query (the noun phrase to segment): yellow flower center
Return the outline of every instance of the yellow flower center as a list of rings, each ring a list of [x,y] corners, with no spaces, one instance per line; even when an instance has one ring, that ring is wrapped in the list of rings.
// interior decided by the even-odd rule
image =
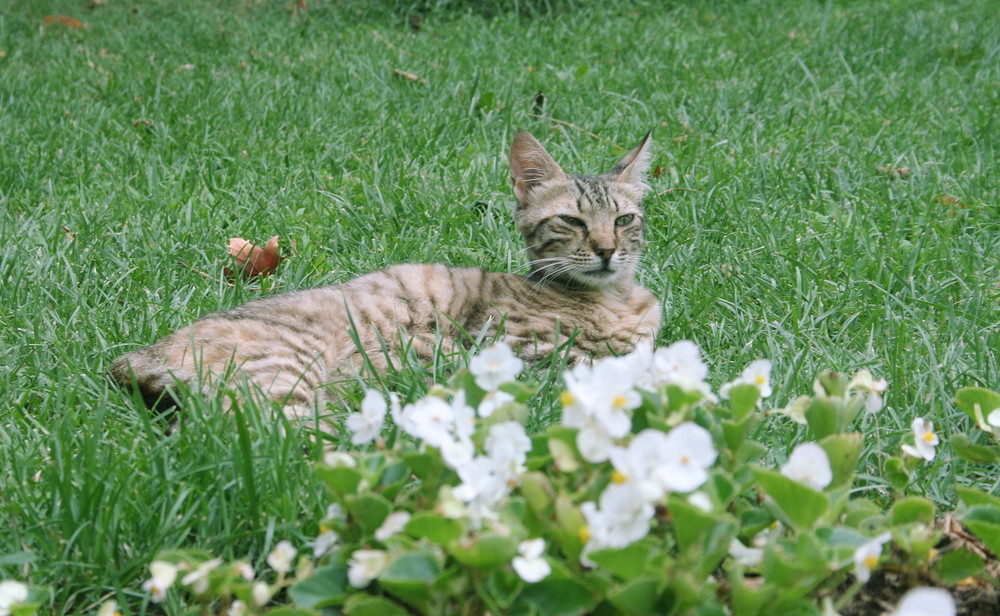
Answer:
[[[589,541],[591,537],[591,534],[588,526],[582,526],[578,532],[578,536],[581,541],[585,543]]]
[[[617,470],[612,473],[611,479],[613,483],[618,484],[622,484],[626,482],[628,478],[624,474]]]
[[[619,395],[614,398],[612,402],[614,410],[622,410],[626,405],[628,401],[626,397]]]
[[[864,564],[869,570],[876,568],[879,562],[879,557],[872,555],[865,557]]]
[[[764,375],[759,375],[755,377],[755,382],[758,386],[762,386],[766,384],[767,383],[767,379]]]
[[[574,397],[568,390],[564,390],[560,396],[560,401],[562,406],[566,407],[572,405],[575,401]]]
[[[936,434],[932,432],[926,432],[923,436],[924,440],[929,443],[935,441],[937,438]]]
[[[691,460],[690,456],[686,455],[682,455],[680,458],[680,462],[684,465],[688,465],[691,461]]]

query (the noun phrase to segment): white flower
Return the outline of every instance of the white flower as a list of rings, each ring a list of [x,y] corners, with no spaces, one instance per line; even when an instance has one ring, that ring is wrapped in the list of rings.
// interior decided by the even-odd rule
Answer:
[[[501,342],[482,350],[469,361],[469,369],[475,378],[476,385],[486,392],[494,391],[502,384],[514,381],[518,373],[522,370],[524,363],[520,358],[516,357],[510,347]]]
[[[1000,407],[998,409],[991,411],[987,419],[989,425],[995,428],[1000,428]]]
[[[185,586],[189,586],[192,592],[196,595],[204,594],[208,590],[210,573],[221,565],[223,561],[219,558],[215,558],[204,562],[199,565],[192,571],[182,578],[181,583]]]
[[[97,616],[121,616],[121,612],[118,603],[114,600],[109,600],[101,605],[97,613]],[[0,614],[3,614],[3,609],[1,604],[0,607]]]
[[[551,573],[551,568],[548,562],[542,557],[545,547],[545,540],[540,538],[519,542],[518,549],[519,556],[513,557],[512,564],[515,571],[525,582],[534,583],[542,580]]]
[[[730,545],[729,554],[740,564],[746,567],[754,567],[758,565],[763,561],[764,551],[762,548],[752,547],[745,546],[739,539],[733,538]]]
[[[9,616],[12,612],[12,608],[27,601],[29,594],[29,589],[24,583],[12,580],[0,581],[0,616]]]
[[[911,426],[915,441],[915,446],[911,446],[907,444],[902,445],[902,450],[908,455],[930,461],[935,458],[935,448],[938,444],[939,440],[933,429],[933,422],[927,422],[922,418],[918,417],[913,421]]]
[[[227,616],[243,616],[248,613],[246,605],[241,601],[237,599],[233,601],[229,608],[227,612]]]
[[[354,468],[358,465],[355,459],[350,453],[339,451],[329,451],[324,454],[324,462],[327,466],[334,467],[341,467]]]
[[[493,391],[486,394],[480,403],[477,411],[480,418],[487,418],[493,414],[496,410],[509,403],[515,400],[515,396],[502,391]]]
[[[362,401],[360,411],[349,415],[345,422],[346,427],[352,433],[351,443],[357,446],[371,442],[378,436],[383,427],[387,410],[387,405],[384,397],[376,391],[368,389]]]
[[[830,484],[833,477],[828,455],[822,447],[815,443],[803,443],[794,448],[786,463],[781,469],[781,474],[806,485],[815,490],[822,490]]]
[[[244,561],[238,561],[232,564],[234,571],[244,579],[248,581],[253,580],[255,573],[253,567],[248,563]]]
[[[772,392],[770,381],[770,375],[772,364],[770,360],[764,359],[760,359],[752,362],[745,368],[740,377],[730,382],[723,385],[720,389],[719,394],[721,398],[728,399],[729,395],[729,391],[733,386],[745,384],[755,385],[759,388],[761,398],[765,398],[770,396]]]
[[[598,505],[590,501],[583,503],[580,509],[588,525],[580,532],[586,543],[580,557],[581,563],[587,566],[595,566],[588,556],[591,552],[609,548],[623,548],[648,535],[649,526],[655,511],[653,505],[649,504],[632,484],[619,484],[611,483],[602,493]]]
[[[955,602],[951,595],[944,589],[927,587],[917,587],[905,593],[895,610],[889,616],[956,616],[956,607]]]
[[[496,515],[494,507],[509,495],[511,475],[494,460],[487,456],[477,456],[472,461],[456,470],[462,483],[454,488],[452,494],[456,498],[470,506],[464,513],[475,518],[495,519]]]
[[[270,600],[273,594],[271,587],[267,583],[259,580],[258,582],[254,583],[251,589],[251,597],[255,604],[257,606],[261,607],[267,604]]]
[[[700,426],[691,422],[685,422],[674,427],[667,435],[667,464],[659,469],[660,480],[668,490],[685,493],[691,492],[701,486],[708,478],[707,470],[715,461],[717,457],[709,432]]]
[[[292,562],[297,554],[296,548],[287,540],[281,540],[275,547],[266,559],[268,565],[276,572],[280,574],[286,574],[291,568]]]
[[[871,571],[877,567],[882,553],[882,548],[885,543],[892,539],[892,534],[886,532],[863,544],[856,549],[853,555],[854,567],[854,575],[858,582],[865,583],[870,579]]]
[[[707,512],[711,512],[714,507],[710,498],[704,491],[697,491],[692,493],[688,497],[688,502],[701,510]]]
[[[151,578],[144,582],[142,589],[151,593],[151,598],[154,603],[162,602],[165,598],[166,592],[173,584],[176,579],[178,573],[178,569],[174,564],[162,561],[154,561],[150,563]]]
[[[339,537],[337,533],[331,530],[326,530],[314,539],[313,552],[314,558],[319,558],[327,553],[337,544]]]
[[[389,514],[379,528],[375,531],[374,536],[377,541],[384,542],[394,535],[402,531],[411,518],[410,513],[403,511],[399,511]]]
[[[797,423],[802,424],[806,424],[805,412],[810,405],[812,399],[807,396],[799,396],[785,407],[776,411],[790,418]]]
[[[459,390],[450,404],[438,396],[428,395],[412,404],[407,404],[394,418],[401,429],[408,434],[436,448],[441,448],[446,444],[471,436],[474,427],[475,413],[465,402],[465,393]]]
[[[353,552],[349,561],[348,580],[351,585],[357,588],[363,588],[369,585],[371,581],[379,576],[389,563],[389,557],[385,551],[379,550],[358,549]]]
[[[888,382],[884,379],[874,379],[868,370],[861,370],[853,377],[848,385],[848,390],[859,390],[868,394],[865,402],[866,412],[871,413],[879,412],[884,405],[882,395],[888,387]]]
[[[520,423],[512,421],[495,424],[490,427],[484,445],[484,449],[487,455],[502,468],[510,471],[512,479],[523,470],[523,465],[532,446],[531,440],[527,435],[524,428]]]
[[[577,445],[583,458],[594,463],[606,460],[615,439],[626,437],[631,428],[630,411],[641,404],[641,396],[635,390],[637,376],[628,357],[609,357],[598,361],[592,366],[581,364],[562,374],[567,387],[560,398],[564,407],[562,422],[567,427],[578,428]]]
[[[610,460],[616,472],[613,478],[614,483],[631,483],[648,503],[663,498],[667,489],[660,477],[660,469],[669,465],[669,439],[663,432],[653,429],[647,429],[642,431],[630,441],[627,447],[613,447],[609,455]]]
[[[686,391],[701,393],[704,398],[714,402],[716,400],[705,380],[708,375],[708,368],[701,358],[699,349],[692,341],[682,340],[656,350],[652,358],[651,372],[654,386],[675,385]]]

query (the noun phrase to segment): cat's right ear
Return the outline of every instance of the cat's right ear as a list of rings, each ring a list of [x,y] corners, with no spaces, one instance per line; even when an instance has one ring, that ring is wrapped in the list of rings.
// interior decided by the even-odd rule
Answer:
[[[526,202],[528,195],[533,188],[552,179],[562,179],[567,177],[561,168],[546,151],[539,141],[526,131],[520,129],[515,136],[511,147],[509,164],[514,195],[520,203]]]

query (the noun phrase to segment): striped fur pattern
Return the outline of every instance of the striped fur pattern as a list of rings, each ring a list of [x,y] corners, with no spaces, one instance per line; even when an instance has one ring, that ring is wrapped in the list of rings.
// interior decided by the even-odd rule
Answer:
[[[337,285],[281,294],[208,315],[147,347],[119,357],[111,371],[117,381],[127,387],[137,387],[149,405],[173,404],[172,398],[164,395],[179,381],[207,394],[245,377],[261,395],[285,406],[287,415],[308,415],[325,400],[330,384],[362,374],[366,367],[382,371],[404,347],[428,361],[439,343],[448,349],[463,344],[462,332],[495,334],[502,323],[503,337],[526,360],[545,357],[575,331],[570,361],[629,351],[640,343],[652,343],[660,325],[660,305],[651,293],[634,282],[643,242],[643,176],[647,168],[649,135],[605,175],[567,175],[529,132],[516,134],[510,153],[511,178],[518,203],[513,217],[526,242],[531,272],[526,276],[433,264],[396,265]]]

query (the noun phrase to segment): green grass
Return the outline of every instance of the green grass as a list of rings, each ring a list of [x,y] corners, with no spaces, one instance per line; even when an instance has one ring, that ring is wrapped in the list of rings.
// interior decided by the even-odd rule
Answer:
[[[718,386],[761,355],[775,360],[775,406],[809,390],[816,370],[868,368],[889,380],[888,409],[865,421],[867,469],[876,470],[918,414],[933,419],[942,434],[970,428],[951,400],[962,385],[1000,386],[1000,199],[996,145],[1000,137],[1000,14],[983,2],[857,2],[637,3],[618,10],[577,3],[514,3],[494,16],[458,8],[427,13],[414,33],[401,3],[379,11],[362,2],[311,1],[308,15],[291,15],[279,1],[111,2],[88,11],[82,2],[0,3],[0,350],[0,526],[0,576],[52,586],[51,614],[87,613],[113,595],[129,614],[159,613],[138,591],[149,561],[160,547],[194,546],[260,563],[274,541],[291,536],[302,542],[327,504],[307,465],[322,443],[266,412],[231,417],[219,413],[219,401],[193,401],[183,409],[181,429],[173,431],[107,382],[110,360],[206,313],[275,291],[333,283],[400,261],[435,261],[513,271],[523,268],[519,239],[508,214],[507,146],[517,128],[530,129],[569,171],[600,172],[653,128],[655,177],[646,204],[650,242],[642,279],[664,302],[663,342],[690,337],[704,348]],[[276,233],[293,256],[263,290],[214,282],[233,235],[261,242]],[[999,491],[995,471],[958,462],[944,449],[938,460],[922,469],[918,489],[950,508],[956,482]],[[780,457],[792,435],[786,422],[773,421],[764,436]],[[67,14],[87,23],[85,30],[40,25],[48,14]],[[421,372],[404,370],[394,381],[402,389],[422,387]],[[539,418],[553,412],[554,386],[538,399]],[[908,179],[891,179],[877,169],[909,167]]]

